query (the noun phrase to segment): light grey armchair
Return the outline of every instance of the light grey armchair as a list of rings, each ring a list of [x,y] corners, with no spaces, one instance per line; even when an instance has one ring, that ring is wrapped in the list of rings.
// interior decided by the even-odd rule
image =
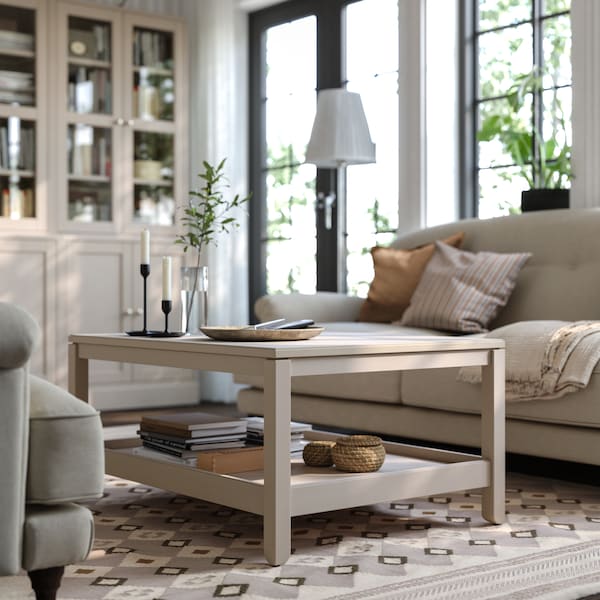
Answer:
[[[39,336],[39,328],[29,313],[14,305],[0,302],[0,457],[0,575],[15,575],[22,569],[27,571],[38,600],[54,600],[65,566],[87,558],[93,541],[93,519],[90,511],[74,502],[102,496],[104,466],[101,422],[97,411],[65,391],[29,373],[29,358]]]

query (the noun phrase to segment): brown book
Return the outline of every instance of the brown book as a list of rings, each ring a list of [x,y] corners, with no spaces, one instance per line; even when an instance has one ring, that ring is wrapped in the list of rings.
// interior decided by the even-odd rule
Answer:
[[[157,426],[187,434],[195,430],[217,429],[241,427],[246,421],[236,418],[228,417],[197,411],[168,414],[147,416],[142,416],[141,423],[143,425]]]
[[[222,436],[230,436],[239,435],[245,438],[246,430],[244,426],[234,427],[217,427],[209,429],[184,430],[173,427],[169,427],[162,425],[157,425],[148,423],[142,419],[140,425],[140,429],[145,432],[165,435],[178,438],[178,440],[183,442],[198,439]]]
[[[223,474],[236,473],[263,469],[264,463],[264,453],[262,445],[255,447],[249,447],[226,449],[211,451],[199,451],[197,457],[197,468]]]

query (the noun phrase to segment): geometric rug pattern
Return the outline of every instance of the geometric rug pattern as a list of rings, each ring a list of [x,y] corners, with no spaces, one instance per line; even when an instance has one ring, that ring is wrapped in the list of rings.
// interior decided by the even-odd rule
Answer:
[[[63,600],[199,600],[216,598],[325,600],[345,598],[359,600],[456,598],[462,600],[485,598],[574,598],[600,592],[600,487],[514,474],[508,476],[506,500],[507,522],[494,527],[481,518],[480,494],[472,491],[386,503],[293,518],[292,527],[292,555],[285,565],[271,568],[262,555],[262,517],[108,476],[103,499],[87,504],[95,513],[95,557],[66,569],[59,597]],[[559,582],[573,580],[565,589]]]

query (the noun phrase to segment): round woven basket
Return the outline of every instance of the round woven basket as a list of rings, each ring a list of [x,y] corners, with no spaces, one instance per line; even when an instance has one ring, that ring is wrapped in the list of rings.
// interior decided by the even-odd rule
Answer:
[[[303,459],[306,465],[317,467],[326,467],[333,466],[332,449],[336,443],[333,441],[319,440],[310,442],[303,448]]]
[[[342,471],[351,472],[368,472],[377,471],[383,464],[385,457],[385,451],[380,438],[376,436],[360,435],[353,435],[340,438],[332,450],[332,457],[336,468]]]

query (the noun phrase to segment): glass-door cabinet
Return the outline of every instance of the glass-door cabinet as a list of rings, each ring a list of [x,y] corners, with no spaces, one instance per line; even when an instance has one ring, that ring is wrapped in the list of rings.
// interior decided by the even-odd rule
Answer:
[[[125,18],[125,37],[127,45],[131,48],[129,70],[125,78],[128,84],[126,98],[133,123],[133,137],[130,149],[133,171],[125,220],[131,227],[150,226],[166,232],[174,229],[176,221],[176,208],[183,201],[187,157],[182,117],[186,112],[187,91],[185,87],[183,44],[181,25],[177,22],[130,14]]]
[[[45,73],[40,64],[39,54],[45,52],[46,42],[43,24],[45,20],[45,4],[36,0],[20,0],[16,2],[0,1],[0,225],[4,231],[15,231],[44,228],[46,221],[46,205],[45,188],[46,178],[45,161],[40,149],[45,145],[45,120],[46,114]]]
[[[181,25],[166,18],[62,2],[59,12],[63,43],[61,51],[62,71],[59,76],[63,121],[60,126],[64,148],[59,152],[61,163],[57,172],[64,174],[62,196],[65,200],[61,223],[62,230],[72,231],[135,231],[147,226],[172,235],[174,229],[177,195],[182,187],[185,145],[176,143],[183,120],[184,108]]]
[[[122,105],[118,96],[118,82],[122,74],[122,59],[118,54],[118,40],[121,34],[120,14],[115,12],[81,5],[65,4],[59,4],[59,37],[57,64],[57,114],[59,118],[57,137],[57,171],[60,175],[59,190],[59,226],[64,230],[85,230],[112,231],[119,225],[114,202],[115,195],[118,191],[115,167],[122,159],[119,155],[119,136],[122,123]]]

